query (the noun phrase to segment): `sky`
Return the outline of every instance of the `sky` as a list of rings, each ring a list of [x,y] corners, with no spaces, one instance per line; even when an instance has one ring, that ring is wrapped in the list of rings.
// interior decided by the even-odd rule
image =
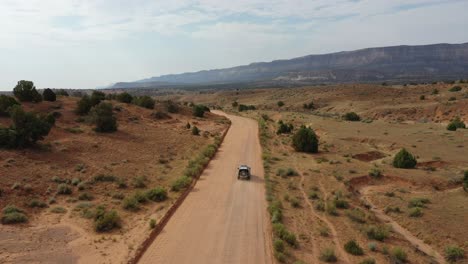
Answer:
[[[0,90],[11,90],[19,80],[33,80],[37,88],[95,88],[121,81],[133,81],[160,75],[229,67],[247,64],[254,62],[287,59],[312,54],[319,54],[379,46],[432,44],[437,43],[468,43],[468,0],[237,0],[130,0],[0,0]]]

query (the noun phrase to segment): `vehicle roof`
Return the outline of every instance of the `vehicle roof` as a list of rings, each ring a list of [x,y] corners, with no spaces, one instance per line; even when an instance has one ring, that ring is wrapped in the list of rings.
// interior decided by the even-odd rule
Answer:
[[[249,169],[250,167],[246,165],[241,165],[240,164],[239,169]]]

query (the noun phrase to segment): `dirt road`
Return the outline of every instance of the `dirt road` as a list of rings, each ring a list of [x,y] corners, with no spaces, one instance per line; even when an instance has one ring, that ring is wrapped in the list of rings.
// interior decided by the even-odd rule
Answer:
[[[226,115],[233,123],[219,151],[202,175],[195,187],[173,216],[162,232],[151,245],[141,259],[140,263],[189,263],[193,264],[202,263],[272,263],[267,227],[268,219],[264,194],[263,168],[261,157],[261,149],[258,137],[258,129],[256,121],[236,116]],[[250,181],[236,179],[236,167],[241,164],[251,165],[253,177]],[[221,112],[214,113],[225,115]]]

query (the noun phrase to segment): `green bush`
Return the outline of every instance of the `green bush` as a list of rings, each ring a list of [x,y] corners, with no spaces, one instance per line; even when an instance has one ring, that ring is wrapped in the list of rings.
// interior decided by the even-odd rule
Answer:
[[[415,207],[411,209],[409,213],[409,216],[412,217],[421,217],[423,214],[422,209],[418,207]]]
[[[292,142],[293,146],[295,150],[300,152],[317,153],[318,151],[318,139],[315,133],[311,128],[303,126],[301,126],[301,128],[293,135]]]
[[[69,96],[69,94],[66,90],[62,89],[58,89],[60,90],[56,90],[55,94],[58,96]]]
[[[56,101],[56,95],[51,89],[47,88],[43,91],[43,95],[42,95],[44,100],[47,101]]]
[[[280,201],[278,200],[274,200],[276,201],[272,201],[268,207],[268,210],[270,214],[272,223],[280,223],[282,220],[282,205]]]
[[[40,102],[42,101],[42,97],[36,89],[33,82],[31,81],[22,80],[17,83],[17,84],[13,91],[14,96],[18,98],[20,101],[29,102]]]
[[[36,199],[34,199],[30,200],[27,204],[29,207],[34,208],[43,208],[47,207],[47,204],[44,202],[40,200]]]
[[[300,201],[296,198],[294,197],[290,199],[290,203],[293,208],[299,208],[300,206]]]
[[[320,254],[320,260],[324,261],[325,262],[336,262],[337,260],[337,258],[333,249],[329,248],[325,248]]]
[[[166,102],[166,108],[167,112],[172,113],[178,113],[179,111],[179,106],[175,103],[169,100],[169,101]]]
[[[94,175],[93,181],[96,182],[114,182],[118,180],[119,179],[115,176],[110,174],[100,174],[95,176]]]
[[[75,111],[76,114],[81,115],[87,115],[93,106],[91,100],[91,99],[88,95],[84,95],[81,99],[77,101],[77,105]]]
[[[116,97],[119,102],[126,103],[131,103],[133,99],[133,96],[127,92],[125,92],[118,94],[117,97]]]
[[[353,255],[363,255],[364,253],[364,251],[363,250],[355,240],[349,240],[344,246],[345,251]]]
[[[365,223],[366,221],[366,216],[365,212],[358,208],[353,208],[355,209],[352,209],[346,213],[349,218],[353,221],[359,223]]]
[[[101,210],[100,212],[96,213],[95,220],[95,230],[98,232],[105,232],[110,231],[113,229],[122,227],[121,226],[121,220],[117,212],[114,210],[109,211]]]
[[[289,232],[283,224],[279,223],[274,223],[273,226],[273,231],[276,237],[277,237],[283,240],[290,245],[294,247],[295,247],[298,245],[296,237],[294,234]]]
[[[136,188],[142,188],[146,187],[146,177],[144,176],[137,176],[137,177],[133,179],[133,186]]]
[[[65,208],[61,207],[52,207],[54,208],[50,209],[50,212],[59,214],[63,214],[67,212],[67,210]]]
[[[421,100],[425,100],[425,98],[426,100],[425,95],[421,95],[419,99]]]
[[[238,107],[238,111],[241,112],[251,110],[256,110],[256,107],[252,105],[248,105],[240,104]]]
[[[461,248],[455,245],[450,245],[445,248],[445,257],[447,261],[451,262],[455,262],[464,258],[464,250]]]
[[[277,132],[277,134],[287,134],[292,132],[294,127],[293,126],[292,124],[286,124],[281,120],[278,122],[279,126]]]
[[[277,103],[278,107],[281,107],[285,105],[286,104],[282,101],[278,101]]]
[[[143,107],[149,109],[154,109],[155,104],[155,100],[149,96],[143,96],[139,97],[133,97],[132,103],[141,107]]]
[[[94,199],[94,197],[90,194],[85,192],[85,193],[80,194],[78,198],[78,199],[84,201],[82,200],[90,201]]]
[[[393,261],[395,263],[406,263],[408,259],[407,254],[403,249],[399,247],[396,247],[392,249],[390,257]]]
[[[72,193],[72,189],[68,184],[62,183],[63,184],[59,184],[57,188],[57,194],[66,195],[68,195]]]
[[[160,187],[156,187],[156,188],[149,190],[146,194],[147,198],[150,200],[158,202],[161,202],[167,199],[168,197],[167,192],[164,188]]]
[[[196,136],[200,135],[200,131],[197,126],[193,126],[191,131],[192,133],[192,135],[198,135]]]
[[[154,229],[155,228],[157,224],[155,219],[150,219],[149,225],[150,227],[150,229]]]
[[[103,102],[92,108],[91,112],[92,116],[92,120],[95,125],[95,130],[98,132],[113,132],[117,130],[117,120],[113,113],[113,109],[112,104]]]
[[[204,117],[205,112],[209,112],[209,108],[203,105],[194,105],[192,109],[192,112],[195,117],[200,117],[200,118]]]
[[[448,124],[447,129],[447,130],[451,131],[455,131],[460,128],[466,128],[466,126],[464,122],[458,117],[456,117]]]
[[[132,211],[136,211],[139,210],[140,206],[138,200],[134,197],[136,196],[131,196],[123,199],[122,203],[122,207],[126,210]]]
[[[376,168],[372,168],[369,172],[368,175],[369,173],[369,177],[370,176],[377,179],[382,177],[382,171],[380,169]]]
[[[284,242],[280,239],[275,239],[273,245],[276,252],[284,252],[285,250],[285,246]]]
[[[284,178],[288,177],[297,176],[299,175],[297,171],[296,171],[292,168],[285,169],[281,168],[279,170],[278,168],[276,175]]]
[[[457,92],[462,90],[462,87],[458,86],[455,86],[451,88],[448,90],[451,92]]]
[[[389,232],[387,228],[383,226],[377,226],[371,225],[373,226],[369,226],[366,230],[366,233],[369,239],[373,239],[379,241],[384,241],[389,236]]]
[[[191,178],[190,178],[186,176],[182,176],[177,179],[171,184],[171,191],[173,191],[177,192],[186,188],[190,185],[192,181]]]
[[[23,210],[20,209],[13,205],[7,205],[2,211],[3,215],[1,219],[1,223],[4,224],[8,224],[23,223],[28,221],[28,220]]]
[[[17,105],[19,105],[19,104],[16,100],[16,99],[10,96],[5,95],[1,94],[3,95],[0,95],[0,116],[9,116],[9,111],[10,107]]]
[[[46,117],[37,115],[33,113],[29,112],[25,112],[18,104],[14,106],[10,107],[10,115],[13,123],[9,129],[5,128],[0,128],[0,147],[24,147],[33,144],[39,140],[42,140],[50,131],[52,124],[47,121]]]
[[[354,112],[350,112],[346,113],[343,117],[344,120],[349,121],[359,121],[361,120],[360,116],[356,113]]]
[[[395,156],[393,162],[393,166],[397,168],[404,168],[406,169],[413,168],[416,166],[417,162],[416,158],[410,153],[405,149],[403,147]]]
[[[430,203],[430,200],[426,198],[413,198],[409,201],[408,206],[410,208],[412,208],[417,207],[422,208],[426,207],[426,204]]]

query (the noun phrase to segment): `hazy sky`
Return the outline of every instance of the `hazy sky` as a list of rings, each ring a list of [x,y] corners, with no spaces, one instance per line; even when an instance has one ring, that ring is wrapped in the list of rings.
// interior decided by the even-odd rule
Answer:
[[[165,74],[235,66],[252,62],[291,58],[299,56],[370,47],[406,44],[457,43],[468,42],[468,0],[234,0],[56,0],[0,0],[0,90],[11,90],[19,79],[33,80],[37,87],[92,88],[120,81],[131,81]]]

